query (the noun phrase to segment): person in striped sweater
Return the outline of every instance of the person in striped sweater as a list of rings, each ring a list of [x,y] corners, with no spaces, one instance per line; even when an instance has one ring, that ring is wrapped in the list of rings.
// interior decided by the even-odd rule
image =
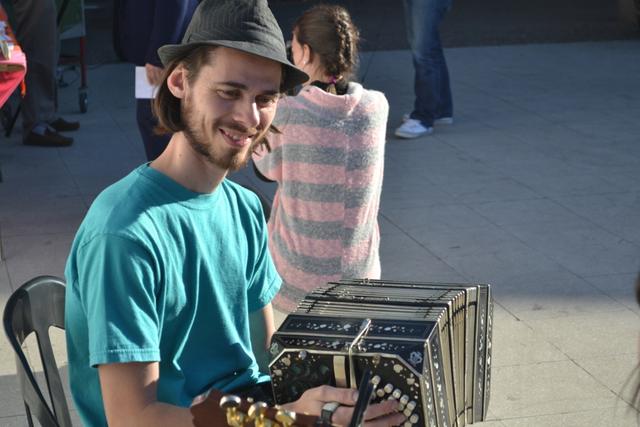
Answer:
[[[383,93],[365,88],[351,79],[357,64],[357,46],[359,33],[345,8],[338,6],[320,5],[307,10],[294,24],[292,47],[292,61],[310,76],[297,95],[281,98],[274,124],[282,133],[270,136],[271,150],[262,149],[252,155],[258,174],[278,184],[268,225],[270,251],[284,284],[273,302],[278,311],[289,312],[312,289],[327,282],[344,278],[379,278],[381,273],[379,254],[380,233],[377,220],[383,177],[384,152],[389,105]]]

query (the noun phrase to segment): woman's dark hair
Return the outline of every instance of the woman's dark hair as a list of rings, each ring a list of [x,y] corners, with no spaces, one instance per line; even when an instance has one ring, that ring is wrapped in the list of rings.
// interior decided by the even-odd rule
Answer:
[[[152,104],[152,111],[159,121],[153,132],[160,135],[175,133],[185,130],[185,125],[181,116],[181,99],[175,97],[168,88],[167,81],[168,76],[181,64],[187,72],[187,81],[192,85],[196,80],[202,67],[209,62],[215,60],[214,50],[218,47],[207,45],[197,46],[170,62],[164,69],[162,83],[157,90],[155,98]],[[260,145],[264,145],[269,152],[270,148],[267,138],[263,138]],[[275,126],[270,125],[269,131],[276,133],[281,133]],[[285,81],[285,68],[283,67],[281,83]],[[279,90],[284,94],[282,86]]]
[[[343,79],[347,80],[351,78],[356,69],[358,61],[358,52],[359,32],[353,23],[347,10],[341,6],[333,5],[318,5],[307,10],[294,24],[294,32],[299,43],[308,45],[311,49],[311,55],[317,55],[322,65],[328,74],[334,77],[336,81]]]

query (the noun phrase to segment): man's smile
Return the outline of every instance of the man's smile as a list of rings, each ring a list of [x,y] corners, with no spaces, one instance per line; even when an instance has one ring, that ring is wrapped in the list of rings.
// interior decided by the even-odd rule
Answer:
[[[249,135],[231,131],[233,130],[227,130],[220,128],[220,132],[223,136],[226,141],[232,146],[241,148],[251,143],[252,139],[254,135]]]

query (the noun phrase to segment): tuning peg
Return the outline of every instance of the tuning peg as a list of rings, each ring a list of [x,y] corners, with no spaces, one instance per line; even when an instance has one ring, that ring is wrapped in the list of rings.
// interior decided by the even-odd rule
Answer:
[[[279,408],[276,414],[275,419],[284,427],[292,427],[296,420],[296,415],[294,412],[286,410]]]
[[[269,422],[268,424],[265,420],[265,414],[267,410],[268,406],[265,402],[257,402],[252,404],[249,408],[247,415],[249,420],[254,420],[254,427],[268,427]]]
[[[231,395],[226,395],[221,398],[219,404],[220,408],[225,409],[227,420],[227,424],[232,427],[243,427],[244,414],[243,414],[237,410],[241,403],[241,399],[237,396]]]

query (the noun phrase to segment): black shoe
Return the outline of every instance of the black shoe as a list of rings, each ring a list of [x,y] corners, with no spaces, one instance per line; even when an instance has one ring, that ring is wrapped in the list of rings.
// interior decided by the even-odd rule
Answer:
[[[48,124],[56,131],[59,132],[73,131],[78,130],[80,126],[79,122],[66,121],[64,118],[59,118]]]
[[[47,129],[44,134],[39,134],[32,131],[22,140],[24,145],[40,146],[55,147],[68,146],[73,143],[73,138],[66,137],[54,131],[51,131]]]

